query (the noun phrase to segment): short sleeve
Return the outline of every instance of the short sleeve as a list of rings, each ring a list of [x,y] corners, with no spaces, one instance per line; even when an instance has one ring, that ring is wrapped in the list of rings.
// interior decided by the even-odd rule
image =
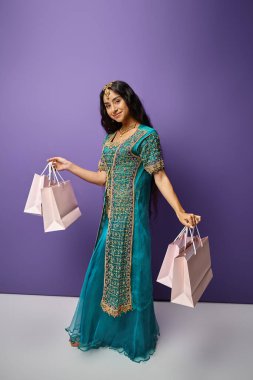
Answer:
[[[163,155],[160,140],[158,133],[154,130],[155,131],[151,133],[145,138],[143,140],[140,144],[139,148],[139,152],[144,168],[149,174],[153,174],[161,170],[165,167]]]
[[[98,163],[98,171],[106,171],[107,165],[106,167],[106,162],[105,157],[103,152],[104,148],[104,144],[108,136],[107,134],[103,141],[102,150],[101,156]]]

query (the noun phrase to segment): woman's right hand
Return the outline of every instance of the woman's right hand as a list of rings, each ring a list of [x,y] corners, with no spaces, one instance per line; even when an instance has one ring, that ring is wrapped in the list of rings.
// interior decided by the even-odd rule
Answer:
[[[70,166],[72,163],[72,162],[65,159],[66,158],[58,157],[52,157],[48,159],[47,158],[47,162],[51,162],[50,161],[53,163],[52,165],[55,169],[59,171],[62,170],[69,170]]]

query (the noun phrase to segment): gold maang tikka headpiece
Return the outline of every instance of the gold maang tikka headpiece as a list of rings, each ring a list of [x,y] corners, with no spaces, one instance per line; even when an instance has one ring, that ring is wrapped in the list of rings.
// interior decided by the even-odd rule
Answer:
[[[104,86],[103,89],[106,97],[109,98],[110,92],[109,88],[110,88],[113,83],[114,82],[110,82]]]

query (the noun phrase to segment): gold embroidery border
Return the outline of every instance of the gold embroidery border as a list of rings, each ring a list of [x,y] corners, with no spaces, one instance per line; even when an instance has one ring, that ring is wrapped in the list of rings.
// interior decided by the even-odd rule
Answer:
[[[153,164],[146,166],[145,169],[149,174],[152,174],[158,172],[160,170],[164,169],[165,167],[164,161],[165,160],[161,159],[157,161]]]

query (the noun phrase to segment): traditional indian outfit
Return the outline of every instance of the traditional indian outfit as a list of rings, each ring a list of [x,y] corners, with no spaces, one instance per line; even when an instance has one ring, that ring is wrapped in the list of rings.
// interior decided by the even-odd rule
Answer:
[[[122,353],[135,362],[147,361],[155,351],[158,338],[160,334],[159,327],[154,311],[151,263],[151,246],[149,220],[149,202],[151,194],[151,186],[152,174],[164,168],[164,162],[158,133],[154,128],[141,124],[130,137],[121,142],[112,140],[117,132],[108,134],[104,137],[102,152],[98,165],[98,170],[106,171],[107,177],[104,194],[102,213],[92,256],[87,269],[77,306],[70,326],[65,328],[69,335],[71,342],[78,342],[78,348],[84,351],[94,348],[108,347]]]

